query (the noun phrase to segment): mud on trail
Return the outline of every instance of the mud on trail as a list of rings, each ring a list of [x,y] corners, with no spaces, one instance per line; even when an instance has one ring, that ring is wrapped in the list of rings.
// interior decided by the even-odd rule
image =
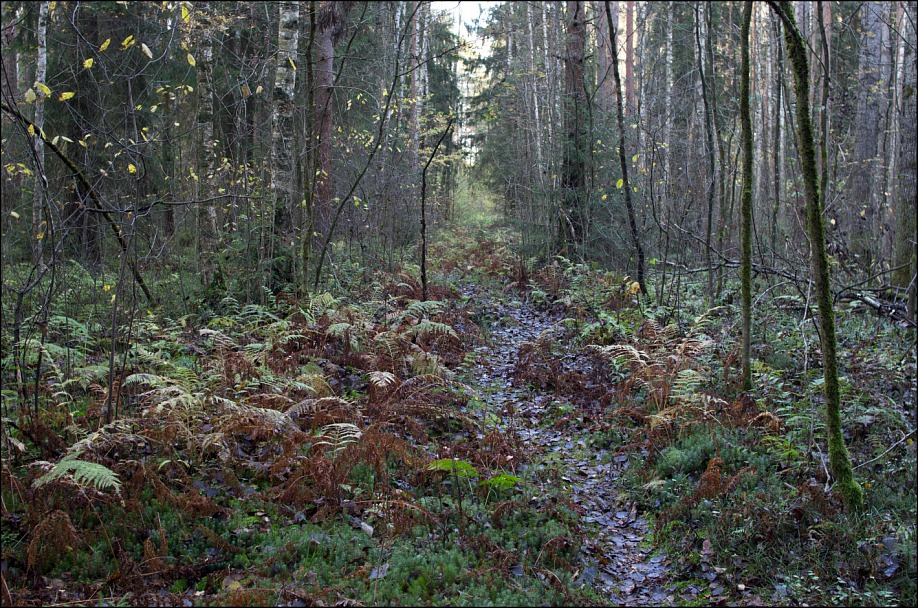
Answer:
[[[591,587],[607,604],[646,605],[673,604],[678,593],[672,580],[669,557],[653,550],[651,530],[635,503],[623,498],[619,484],[620,475],[630,466],[639,466],[640,453],[619,453],[599,445],[592,439],[589,414],[571,403],[571,395],[565,394],[563,381],[552,380],[560,367],[562,374],[583,375],[588,364],[573,350],[555,360],[551,372],[546,369],[540,381],[533,382],[520,379],[521,353],[525,353],[538,341],[560,333],[562,317],[543,311],[514,295],[506,302],[494,298],[479,286],[466,285],[462,290],[471,305],[490,318],[489,343],[476,349],[475,363],[469,367],[467,382],[479,391],[486,408],[469,411],[470,416],[499,416],[501,429],[514,434],[536,454],[529,466],[540,468],[554,466],[561,471],[560,480],[573,503],[580,507],[587,534],[581,549],[577,586]]]

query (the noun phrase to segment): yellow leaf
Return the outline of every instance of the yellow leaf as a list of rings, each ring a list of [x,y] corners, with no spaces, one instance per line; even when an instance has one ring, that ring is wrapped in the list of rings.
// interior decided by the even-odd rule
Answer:
[[[293,70],[296,71],[297,69],[297,68],[294,62],[291,57],[288,56],[288,61],[290,64]]]
[[[37,96],[33,89],[31,88],[26,91],[24,97],[25,101],[30,104],[35,102]]]
[[[182,20],[186,22],[186,23],[189,22],[190,18],[190,12],[188,8],[183,4],[181,8],[181,10]]]
[[[41,232],[36,235],[36,240],[42,240],[44,236],[44,234],[45,233]]]
[[[82,65],[84,69],[88,69],[92,67],[93,65],[94,60],[93,58],[89,58],[84,61]]]
[[[616,183],[616,188],[617,188],[621,189],[623,186],[623,180],[621,177]]]
[[[128,168],[129,173],[134,174],[137,172],[137,169],[135,165],[129,163]]]
[[[46,85],[44,83],[36,82],[36,87],[46,96],[50,96],[52,92],[50,88]]]
[[[104,52],[107,49],[111,42],[111,38],[107,38],[102,44],[99,49],[100,52]]]
[[[111,298],[110,302],[113,303],[115,302],[116,296],[118,294],[113,294]]]
[[[69,92],[64,92],[58,97],[59,101],[65,101],[74,97],[76,93],[72,92],[67,91]]]
[[[639,153],[633,156],[632,161],[633,163],[637,163],[640,155]]]
[[[59,136],[55,136],[52,141],[52,145],[56,146],[57,145],[60,138]]]
[[[256,94],[258,94],[262,93],[263,89],[263,88],[260,84],[256,89]]]
[[[601,200],[605,201],[606,200],[608,196],[607,194],[603,194],[601,198]]]
[[[141,43],[141,49],[144,54],[150,59],[153,59],[153,55],[151,51],[148,46],[144,43]]]
[[[29,124],[27,130],[27,131],[30,136],[34,136],[35,134],[35,128],[33,124]]]
[[[251,94],[250,88],[249,88],[247,84],[243,84],[241,87],[241,92],[244,99],[250,96]]]
[[[133,46],[136,42],[133,35],[130,35],[124,39],[121,44],[121,50],[125,50]]]
[[[196,65],[196,62],[194,58],[191,53],[187,53],[187,60],[189,64],[193,67],[197,66]]]
[[[103,291],[106,292],[110,291],[111,287],[111,286],[106,284],[106,285],[103,286]]]
[[[11,211],[11,215],[16,219],[20,219],[20,215],[15,211]]]

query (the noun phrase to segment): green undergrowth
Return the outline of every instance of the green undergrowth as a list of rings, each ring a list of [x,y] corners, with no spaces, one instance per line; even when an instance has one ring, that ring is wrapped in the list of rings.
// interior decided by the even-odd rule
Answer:
[[[915,362],[901,327],[846,304],[838,312],[844,434],[867,497],[863,511],[845,511],[827,475],[820,354],[811,310],[793,294],[773,289],[755,311],[754,391],[739,394],[738,309],[727,296],[710,306],[693,283],[677,307],[641,298],[632,277],[559,257],[542,264],[520,255],[512,232],[483,216],[477,227],[440,233],[432,246],[432,301],[420,302],[419,268],[407,264],[389,273],[339,265],[340,292],[303,296],[263,291],[256,300],[222,294],[200,309],[131,307],[126,299],[111,333],[115,273],[91,275],[74,265],[62,265],[47,315],[15,315],[16,301],[4,299],[4,319],[20,319],[19,340],[3,325],[2,558],[10,599],[20,604],[124,605],[160,602],[223,605],[307,604],[484,605],[579,604],[600,601],[590,590],[575,588],[585,528],[559,481],[560,459],[538,458],[489,408],[486,391],[464,383],[492,324],[514,320],[506,311],[527,302],[558,320],[553,330],[521,344],[514,354],[513,383],[556,395],[541,423],[565,434],[581,457],[604,449],[607,461],[630,455],[618,488],[621,501],[634,501],[654,527],[653,542],[672,559],[671,581],[693,591],[680,601],[705,603],[713,580],[731,601],[758,600],[768,604],[911,605],[916,601]],[[42,310],[40,302],[23,301],[23,310]]]
[[[245,303],[228,296],[193,314],[170,316],[154,310],[136,310],[117,332],[113,360],[111,333],[104,330],[112,309],[93,303],[112,291],[112,277],[93,278],[74,269],[49,319],[25,318],[20,329],[28,337],[12,349],[12,336],[4,332],[3,393],[3,577],[14,603],[87,605],[173,603],[236,605],[343,603],[398,605],[515,605],[579,603],[585,596],[571,587],[582,532],[565,496],[545,490],[551,469],[523,469],[530,458],[526,446],[500,432],[493,417],[476,420],[465,410],[476,390],[455,379],[484,337],[475,315],[448,281],[432,285],[431,301],[421,302],[417,268],[405,267],[393,273],[363,272],[346,294],[317,293],[299,300],[286,293],[265,293],[262,303]]]
[[[686,603],[714,601],[709,590],[720,584],[734,601],[756,600],[770,604],[911,605],[916,601],[916,522],[915,363],[913,346],[903,328],[851,302],[838,306],[838,323],[844,435],[866,493],[865,507],[859,512],[846,511],[828,477],[821,358],[812,307],[794,293],[771,288],[754,309],[754,390],[746,396],[739,392],[740,366],[736,333],[740,310],[727,295],[712,306],[705,302],[703,285],[688,283],[677,308],[638,298],[631,278],[560,258],[537,269],[530,260],[490,268],[483,278],[498,277],[503,293],[513,293],[562,318],[559,330],[522,345],[517,353],[515,380],[565,398],[549,404],[542,424],[567,431],[572,439],[585,432],[588,445],[614,453],[641,453],[644,461],[624,472],[620,500],[634,499],[655,527],[655,544],[674,557],[675,579],[704,581],[696,593],[681,597]],[[480,247],[470,247],[448,261],[451,268],[479,255]],[[572,367],[563,359],[580,361]]]

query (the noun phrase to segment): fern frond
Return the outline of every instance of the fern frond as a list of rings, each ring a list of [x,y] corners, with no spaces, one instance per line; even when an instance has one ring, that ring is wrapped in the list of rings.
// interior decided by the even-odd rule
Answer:
[[[302,418],[307,417],[313,417],[320,412],[326,412],[337,409],[346,411],[352,416],[359,414],[359,410],[355,404],[345,399],[338,397],[326,397],[317,399],[305,399],[287,409],[284,414],[288,416]]]
[[[440,336],[449,336],[459,340],[458,336],[454,329],[447,324],[428,320],[424,320],[409,328],[408,331],[419,339],[425,339],[431,336],[439,337]]]
[[[92,338],[88,325],[66,316],[62,315],[52,315],[48,318],[47,325],[47,329],[53,335],[60,336],[65,339],[74,340],[79,340],[85,348]]]
[[[378,388],[386,388],[397,383],[398,379],[393,373],[385,371],[372,371],[369,375],[371,384]]]
[[[711,323],[713,317],[726,308],[723,306],[717,306],[707,310],[701,315],[695,319],[692,327],[688,332],[687,337],[693,337],[704,332],[704,331]]]
[[[351,323],[345,322],[341,322],[330,324],[325,333],[328,337],[339,338],[345,336],[352,327]]]
[[[235,349],[237,346],[234,340],[219,330],[207,328],[203,328],[198,331],[199,335],[209,338],[217,348],[224,348]]]
[[[338,455],[346,446],[359,440],[363,434],[360,428],[353,424],[347,423],[333,423],[323,427],[317,437],[316,446],[326,445],[331,447],[331,453],[333,457]]]
[[[238,315],[240,308],[240,304],[236,298],[230,297],[223,297],[217,308],[228,315]]]
[[[50,373],[49,378],[59,383],[64,378],[56,361],[67,356],[67,349],[49,342],[44,344],[40,341],[33,338],[29,338],[22,341],[23,352],[26,358],[27,365],[37,364],[38,360],[38,354],[42,354],[42,360],[43,364],[48,364]]]
[[[703,382],[704,378],[698,371],[689,368],[681,370],[677,373],[672,383],[670,394],[670,399],[690,401],[694,399],[697,388]]]
[[[417,347],[415,353],[406,357],[406,359],[410,365],[413,373],[423,375],[437,375],[442,373],[443,369],[440,364],[439,357],[435,354],[429,353]]]
[[[326,314],[333,312],[338,305],[338,300],[326,291],[325,293],[311,295],[309,299],[308,311],[310,316],[316,319]]]
[[[130,375],[123,380],[122,386],[129,386],[135,384],[142,384],[146,385],[152,389],[157,389],[169,385],[169,380],[168,379],[158,375],[149,373],[136,373]]]
[[[81,486],[91,486],[98,490],[112,489],[116,492],[120,492],[121,482],[117,474],[109,468],[99,464],[79,459],[74,455],[68,455],[55,465],[51,471],[34,481],[32,486],[38,488],[66,476],[70,476],[74,482]]]
[[[607,363],[615,363],[619,360],[642,369],[646,368],[649,363],[649,358],[647,354],[631,345],[627,344],[616,344],[604,346],[590,344],[583,348],[585,351],[593,353]]]
[[[427,316],[432,316],[441,313],[445,307],[443,303],[439,301],[431,300],[424,301],[412,300],[405,309],[404,314],[405,317],[412,317],[419,320]]]

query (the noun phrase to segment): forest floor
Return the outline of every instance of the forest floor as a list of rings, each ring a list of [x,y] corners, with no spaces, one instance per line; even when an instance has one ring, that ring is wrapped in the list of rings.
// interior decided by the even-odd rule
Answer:
[[[643,456],[639,453],[620,453],[596,446],[592,436],[592,417],[581,415],[569,396],[541,388],[530,382],[520,382],[517,363],[520,350],[561,329],[562,316],[537,309],[518,295],[502,302],[495,295],[472,284],[462,288],[463,295],[481,308],[492,307],[497,320],[489,329],[490,344],[475,349],[477,362],[471,370],[470,383],[485,395],[484,403],[489,407],[476,411],[478,418],[499,415],[502,428],[519,436],[525,444],[563,471],[558,480],[582,511],[583,521],[591,529],[581,548],[580,573],[574,584],[591,586],[607,605],[672,605],[675,601],[675,585],[668,584],[668,560],[664,554],[653,550],[646,519],[639,515],[636,502],[623,500],[618,481],[623,469]],[[561,361],[561,375],[584,374],[583,361],[573,349]],[[550,385],[553,372],[546,367],[544,380]],[[595,408],[593,419],[601,413]]]
[[[114,385],[122,404],[116,421],[104,425],[109,361],[100,319],[57,316],[26,363],[41,370],[41,382],[20,389],[35,410],[8,408],[15,391],[4,391],[2,604],[35,605],[912,605],[916,595],[915,360],[902,327],[850,306],[840,311],[845,433],[868,498],[862,512],[847,512],[826,477],[817,339],[804,302],[787,295],[757,309],[756,391],[746,396],[738,390],[737,308],[727,301],[711,308],[687,286],[682,309],[641,302],[632,279],[561,259],[535,269],[514,253],[512,232],[495,227],[442,233],[431,253],[436,271],[429,302],[422,301],[416,266],[385,272],[339,269],[342,295],[315,294],[299,300],[281,293],[265,302],[243,304],[231,297],[185,318],[149,313],[120,334],[132,346],[119,355]],[[84,296],[88,288],[62,295],[61,302]]]

